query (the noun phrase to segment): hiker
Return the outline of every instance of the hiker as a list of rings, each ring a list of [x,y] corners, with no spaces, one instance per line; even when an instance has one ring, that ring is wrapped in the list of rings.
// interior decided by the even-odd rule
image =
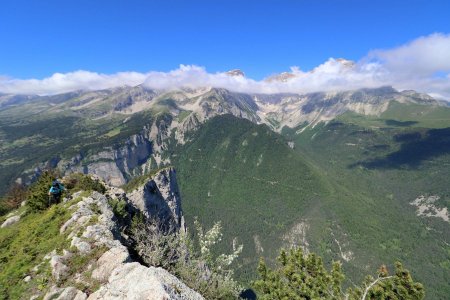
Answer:
[[[56,180],[55,179],[52,183],[52,185],[50,188],[48,193],[49,197],[49,206],[53,203],[60,203],[61,199],[62,192],[65,190],[64,186]]]

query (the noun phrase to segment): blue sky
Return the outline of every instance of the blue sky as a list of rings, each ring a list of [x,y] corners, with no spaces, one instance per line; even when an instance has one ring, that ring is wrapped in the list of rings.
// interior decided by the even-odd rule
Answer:
[[[401,90],[412,89],[445,99],[450,99],[450,1],[418,0],[246,0],[210,0],[206,1],[170,0],[159,1],[117,0],[39,0],[1,0],[0,8],[0,93],[41,94],[53,94],[82,89],[93,90],[118,86],[144,84],[152,88],[194,87],[216,86],[244,92],[294,92],[301,93],[331,90],[342,90],[389,85]],[[293,76],[286,82],[266,82],[264,78],[284,71],[291,72]],[[230,77],[223,72],[236,68],[243,70],[247,77]],[[345,58],[355,63],[343,63],[336,58]]]
[[[0,75],[16,78],[44,78],[56,72],[64,73],[79,70],[86,70],[108,74],[123,71],[147,72],[151,70],[166,71],[176,69],[180,64],[204,66],[209,72],[225,71],[234,68],[240,68],[251,78],[260,79],[271,74],[289,70],[289,66],[298,66],[303,70],[308,70],[324,62],[330,57],[358,60],[371,50],[397,47],[416,38],[436,32],[450,33],[450,1],[415,0],[401,1],[327,0],[229,1],[215,0],[204,1],[170,0],[161,1],[113,0],[42,1],[2,0],[0,6]]]

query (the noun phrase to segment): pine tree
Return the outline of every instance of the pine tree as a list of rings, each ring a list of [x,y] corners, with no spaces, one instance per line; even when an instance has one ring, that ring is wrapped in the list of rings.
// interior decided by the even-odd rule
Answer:
[[[390,276],[386,267],[382,266],[379,271],[376,279],[370,276],[367,277],[363,285],[354,289],[350,289],[344,293],[342,288],[342,284],[345,279],[340,262],[333,262],[331,270],[327,271],[324,266],[321,258],[312,252],[306,256],[300,248],[298,249],[292,249],[288,252],[282,250],[278,259],[279,267],[274,270],[269,269],[261,258],[258,268],[259,278],[254,284],[256,289],[259,293],[259,299],[268,300],[274,300],[278,299],[282,300],[313,299],[332,299],[367,300],[365,299],[419,300],[424,298],[424,289],[422,284],[414,282],[409,272],[403,268],[400,263],[396,263],[396,271],[394,275]]]
[[[46,209],[49,205],[49,200],[48,191],[52,184],[52,182],[56,177],[55,171],[44,171],[37,181],[30,186],[29,191],[29,196],[27,204],[31,209],[33,211],[37,211]]]
[[[320,257],[313,253],[306,255],[305,256],[301,248],[296,249],[292,249],[288,252],[282,250],[278,259],[281,265],[279,269],[271,271],[261,259],[258,270],[261,279],[255,282],[256,289],[262,292],[260,299],[307,299],[317,298],[326,299],[340,299],[342,294],[341,290],[341,286],[344,276],[339,262],[334,262],[330,273],[326,270]]]

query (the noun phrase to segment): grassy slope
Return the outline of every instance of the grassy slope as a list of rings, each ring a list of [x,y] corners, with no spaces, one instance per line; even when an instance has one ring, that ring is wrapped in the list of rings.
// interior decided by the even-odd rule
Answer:
[[[450,107],[434,106],[430,105],[408,104],[404,104],[394,101],[389,104],[388,110],[383,113],[379,116],[366,116],[348,112],[338,117],[337,119],[342,121],[360,125],[364,127],[411,127],[434,128],[444,128],[449,127],[450,113]]]
[[[26,276],[32,274],[32,269],[43,261],[44,256],[55,249],[60,250],[69,248],[68,241],[65,235],[59,234],[60,227],[70,218],[70,214],[68,210],[61,207],[60,205],[50,207],[46,212],[28,214],[17,223],[9,227],[0,229],[0,299],[23,299],[24,295],[31,296],[32,291],[38,288],[45,288],[45,282],[38,282],[34,280],[27,283],[23,280]]]

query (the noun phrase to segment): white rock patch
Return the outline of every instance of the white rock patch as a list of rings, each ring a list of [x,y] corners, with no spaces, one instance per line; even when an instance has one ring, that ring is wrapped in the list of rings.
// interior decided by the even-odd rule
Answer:
[[[417,198],[413,201],[409,203],[417,208],[416,212],[417,216],[435,217],[440,218],[447,222],[450,222],[450,218],[449,213],[447,208],[439,208],[435,206],[435,202],[441,198],[438,196],[429,196],[427,197],[422,195]]]
[[[16,215],[16,216],[9,217],[9,218],[5,220],[1,226],[1,228],[4,228],[12,225],[16,223],[20,220],[20,216]]]
[[[306,221],[301,221],[293,226],[283,237],[283,239],[287,244],[287,248],[294,247],[301,247],[303,250],[305,254],[309,253],[309,246],[310,246],[306,238],[306,232],[309,228],[309,224],[306,223]]]

